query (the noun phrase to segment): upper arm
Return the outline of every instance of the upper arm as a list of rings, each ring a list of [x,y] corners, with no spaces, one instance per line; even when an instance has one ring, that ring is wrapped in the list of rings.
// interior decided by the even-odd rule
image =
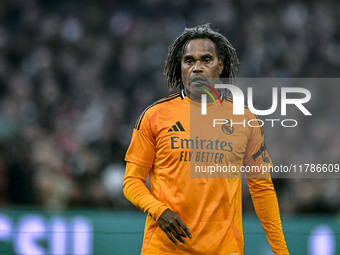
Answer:
[[[272,166],[272,162],[267,150],[265,142],[263,128],[258,126],[259,127],[249,127],[249,134],[248,145],[247,143],[244,159],[244,166],[254,167],[254,169],[258,169],[262,172],[266,172]],[[259,175],[253,172],[250,172],[245,174],[248,177],[256,178],[256,176],[260,176],[260,178],[270,178],[269,171],[265,174]]]
[[[137,121],[133,133],[129,147],[125,157],[125,161],[137,164],[137,165],[148,168],[152,168],[154,160],[156,143],[155,140],[150,122],[150,113],[146,110]]]

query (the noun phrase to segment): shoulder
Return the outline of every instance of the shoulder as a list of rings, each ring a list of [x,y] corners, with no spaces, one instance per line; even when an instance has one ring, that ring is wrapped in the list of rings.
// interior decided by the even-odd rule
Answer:
[[[155,102],[147,107],[142,113],[137,120],[134,128],[138,130],[140,129],[142,123],[148,120],[157,113],[161,110],[182,101],[182,98],[179,91],[176,93],[172,94],[165,98],[163,98]]]
[[[258,119],[258,116],[252,113],[249,109],[247,105],[244,105],[244,114],[247,118],[252,119]],[[226,102],[227,106],[232,107],[233,105],[233,98],[229,97],[230,96],[225,96],[224,99]]]
[[[263,125],[263,121],[255,114],[250,111],[247,105],[244,105],[244,117],[246,122],[249,123],[248,126],[252,132],[255,129],[260,131],[262,137],[264,134]],[[233,100],[231,97],[227,96],[226,95],[225,99],[227,103],[231,108],[233,104]]]
[[[224,104],[228,107],[234,108],[233,107],[233,98],[229,96],[225,96],[223,100],[224,100],[223,103]],[[250,117],[251,119],[255,116],[249,109],[247,105],[244,105],[244,115],[249,118]]]
[[[256,129],[261,135],[262,136],[264,136],[264,131],[263,127],[264,123],[263,122],[259,117],[259,116],[251,112],[247,106],[245,106],[245,116],[246,116],[249,128],[254,132],[252,132],[253,134]]]

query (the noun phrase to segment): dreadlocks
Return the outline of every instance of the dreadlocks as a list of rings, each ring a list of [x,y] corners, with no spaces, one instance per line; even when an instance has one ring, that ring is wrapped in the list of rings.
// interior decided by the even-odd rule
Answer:
[[[190,28],[186,28],[184,31],[175,41],[169,48],[169,52],[166,60],[166,64],[164,69],[164,73],[166,76],[166,82],[167,80],[169,91],[175,87],[179,87],[180,89],[184,89],[184,85],[182,81],[181,72],[181,60],[184,49],[186,44],[191,40],[201,38],[206,38],[210,39],[214,43],[216,47],[217,53],[219,59],[223,59],[224,68],[220,76],[222,78],[228,78],[230,79],[235,78],[234,70],[237,70],[237,64],[239,63],[237,58],[236,51],[225,37],[219,33],[211,29],[209,24],[205,24]]]

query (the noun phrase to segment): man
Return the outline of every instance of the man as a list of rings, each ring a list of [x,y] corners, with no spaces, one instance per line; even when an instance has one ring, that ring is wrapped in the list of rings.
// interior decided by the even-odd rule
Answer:
[[[131,142],[125,158],[127,162],[123,188],[125,196],[136,206],[148,214],[145,226],[142,254],[213,254],[242,255],[244,246],[243,239],[241,197],[242,180],[239,173],[224,176],[217,175],[224,178],[208,178],[205,174],[196,176],[197,164],[212,164],[235,167],[240,170],[242,166],[262,166],[271,163],[264,144],[263,130],[259,127],[251,128],[240,125],[233,127],[225,126],[220,129],[211,129],[210,124],[206,129],[202,128],[204,124],[195,124],[194,109],[200,109],[201,96],[207,93],[211,95],[208,105],[211,115],[222,110],[227,119],[242,118],[253,119],[257,117],[246,109],[244,116],[232,116],[232,100],[222,92],[218,93],[213,89],[214,81],[220,78],[232,78],[238,61],[235,50],[226,38],[214,31],[207,24],[184,30],[184,32],[169,49],[165,70],[169,88],[179,87],[180,92],[158,101],[148,107],[137,120]],[[278,255],[289,254],[283,235],[276,194],[270,179],[266,173],[260,178],[248,173],[247,181],[256,211],[274,253]],[[148,174],[150,177],[151,191],[146,188],[145,184]],[[221,106],[215,106],[211,102],[221,100]],[[213,138],[205,138],[207,129]]]

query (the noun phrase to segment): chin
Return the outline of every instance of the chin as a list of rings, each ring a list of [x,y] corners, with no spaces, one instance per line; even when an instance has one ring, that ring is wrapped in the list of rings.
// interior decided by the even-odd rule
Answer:
[[[199,85],[193,84],[195,85],[190,85],[189,89],[188,89],[191,93],[195,93],[196,95],[196,92],[201,92],[199,91],[205,92],[203,91],[199,88],[203,88],[204,87]]]

